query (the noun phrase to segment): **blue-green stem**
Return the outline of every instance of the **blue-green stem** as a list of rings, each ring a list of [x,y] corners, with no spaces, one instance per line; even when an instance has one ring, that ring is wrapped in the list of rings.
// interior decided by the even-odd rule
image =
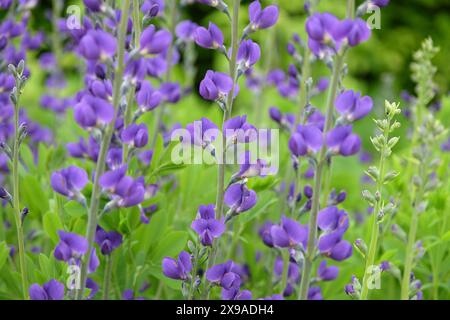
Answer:
[[[134,34],[134,47],[135,49],[139,48],[140,44],[141,26],[140,11],[139,4],[139,0],[133,0],[133,7],[132,18]],[[132,107],[134,95],[134,91],[135,87],[134,85],[130,85],[126,101],[126,104],[124,114],[124,126],[125,128],[129,126],[131,122],[132,118]],[[123,163],[127,163],[129,150],[129,145],[124,143],[123,148]]]
[[[153,135],[151,136],[152,140],[151,139],[150,149],[154,149],[157,139],[158,133],[160,129],[163,118],[165,106],[165,103],[162,103],[155,111],[156,115],[155,120],[155,126],[153,130]],[[173,38],[175,37],[175,31],[178,11],[177,0],[171,0],[169,10],[170,15],[169,24],[169,30]],[[175,41],[172,41],[168,49],[166,59],[167,66],[167,70],[164,79],[165,82],[169,82],[171,78],[171,74],[173,62],[173,58],[174,46]]]
[[[98,158],[96,166],[95,175],[89,211],[88,212],[88,222],[86,234],[88,244],[88,250],[82,261],[80,277],[80,288],[77,292],[76,296],[78,300],[82,299],[86,283],[88,266],[89,262],[90,254],[93,249],[94,238],[97,225],[97,216],[99,209],[99,204],[101,189],[99,184],[99,180],[105,169],[105,165],[106,155],[109,148],[115,125],[115,121],[117,117],[117,113],[119,109],[121,85],[123,80],[124,66],[125,40],[127,24],[129,13],[130,0],[123,0],[121,11],[122,13],[119,27],[118,40],[118,49],[116,70],[114,74],[113,95],[113,105],[115,112],[113,120],[108,125],[104,133],[103,134]]]
[[[314,182],[311,211],[310,212],[308,241],[305,256],[300,288],[298,296],[300,300],[306,300],[308,293],[313,262],[316,249],[317,227],[317,217],[319,209],[320,192],[324,167],[327,161],[326,156],[327,148],[325,143],[323,143],[319,156],[315,170]],[[323,136],[325,138],[327,133],[330,129],[333,121],[333,106],[336,95],[337,89],[344,60],[344,53],[338,53],[335,57],[334,61],[332,78],[328,93],[326,115]]]
[[[233,86],[227,97],[226,108],[223,113],[222,130],[226,121],[231,117],[234,97],[235,88],[237,83],[237,54],[239,42],[238,32],[239,30],[239,16],[240,0],[233,0],[233,8],[231,32],[231,57],[229,61],[229,74],[233,81]],[[220,219],[223,215],[225,180],[226,140],[222,135],[222,145],[218,168],[217,188],[216,197],[216,214]],[[217,240],[216,244],[212,246],[208,261],[208,269],[215,264],[217,252]],[[207,299],[209,299],[210,291],[210,285],[205,285],[206,295]]]
[[[418,225],[419,219],[419,210],[418,206],[420,206],[423,200],[424,192],[424,182],[418,188],[416,195],[413,199],[415,204],[412,209],[412,215],[410,223],[410,227],[408,236],[408,240],[406,250],[406,255],[403,273],[401,288],[401,300],[408,300],[410,291],[410,276],[413,266],[415,254],[415,244]],[[419,174],[422,181],[426,181],[426,167],[429,162],[424,160],[419,164]]]
[[[381,198],[383,184],[385,173],[386,145],[388,138],[390,127],[390,121],[385,128],[383,133],[385,142],[380,150],[379,169],[379,173],[376,184],[376,192],[379,193],[380,197],[377,198],[374,208],[374,212],[371,217],[372,219],[371,236],[368,250],[365,263],[365,269],[364,273],[361,293],[360,300],[366,300],[368,296],[369,289],[368,282],[371,275],[372,266],[374,265],[375,260],[377,253],[380,231],[380,227],[379,223],[378,214],[381,208],[382,200],[382,196]]]
[[[13,206],[16,225],[18,242],[18,250],[23,298],[28,299],[28,287],[27,270],[25,256],[25,249],[23,227],[21,216],[19,188],[19,149],[20,145],[19,120],[19,101],[21,93],[20,86],[16,85],[17,90],[16,101],[14,104],[14,145],[12,162],[13,162],[12,174],[13,178]]]
[[[103,292],[103,300],[109,300],[110,284],[111,280],[112,270],[113,260],[111,255],[106,255],[105,259],[106,264],[104,273]]]

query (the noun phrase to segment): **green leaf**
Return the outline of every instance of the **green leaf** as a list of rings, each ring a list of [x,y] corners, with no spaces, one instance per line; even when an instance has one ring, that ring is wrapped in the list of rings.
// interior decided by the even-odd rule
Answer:
[[[65,204],[64,205],[64,209],[67,214],[71,217],[75,217],[76,218],[86,215],[86,208],[83,207],[79,202],[75,201],[70,201]]]
[[[448,231],[442,236],[442,240],[445,241],[450,241],[450,230]]]
[[[63,225],[61,221],[59,216],[55,213],[51,212],[48,212],[44,215],[43,220],[43,227],[45,232],[50,238],[54,244],[58,243],[59,239],[59,237],[57,233],[58,230],[63,230]]]
[[[10,251],[8,246],[7,246],[6,242],[2,241],[4,242],[0,242],[0,270],[1,270],[7,259],[9,255],[9,251]]]
[[[172,257],[178,255],[180,251],[184,249],[186,245],[188,237],[188,233],[184,231],[172,231],[161,238],[161,239],[153,251],[151,255],[151,260],[157,264],[161,262],[164,257],[167,256]]]

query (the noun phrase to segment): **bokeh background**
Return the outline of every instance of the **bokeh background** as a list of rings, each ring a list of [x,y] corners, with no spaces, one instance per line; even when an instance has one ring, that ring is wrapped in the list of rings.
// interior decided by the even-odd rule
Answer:
[[[373,153],[369,138],[374,132],[373,118],[382,111],[385,99],[402,102],[401,108],[406,109],[408,104],[399,97],[404,89],[413,94],[414,86],[410,76],[410,65],[413,53],[427,36],[432,37],[440,51],[433,61],[438,69],[435,80],[437,93],[434,103],[441,103],[443,107],[439,117],[446,127],[450,127],[450,101],[448,97],[450,78],[450,0],[391,0],[390,5],[381,10],[381,29],[373,31],[371,40],[351,50],[347,58],[349,70],[343,85],[374,97],[375,107],[372,116],[357,124],[355,129],[362,137],[365,152]],[[217,171],[213,166],[205,168],[192,166],[178,174],[178,189],[161,195],[162,215],[156,215],[148,233],[153,239],[162,238],[166,229],[187,230],[196,212],[198,205],[213,202],[215,191],[211,184],[211,177],[215,177]],[[262,46],[262,58],[257,68],[261,73],[277,67],[286,70],[292,60],[285,47],[295,32],[305,39],[305,13],[302,0],[260,1],[266,4],[277,3],[281,9],[279,21],[273,29],[260,31],[251,37]],[[50,41],[40,52],[31,54],[27,60],[32,74],[22,100],[30,118],[54,130],[58,144],[63,150],[66,143],[76,141],[80,135],[86,135],[75,123],[70,108],[62,120],[49,110],[42,109],[39,104],[40,98],[47,90],[44,84],[45,76],[41,71],[37,59],[42,52],[53,50]],[[196,47],[194,94],[184,98],[179,104],[168,106],[165,120],[168,126],[178,122],[183,125],[203,117],[208,117],[217,123],[221,121],[217,106],[200,99],[196,92],[199,83],[208,69],[226,71],[225,61],[221,55]],[[359,216],[365,216],[368,207],[361,198],[361,177],[366,166],[359,162],[357,157],[335,160],[332,180],[334,188],[348,190],[348,196],[345,206],[352,218],[352,225],[348,237],[349,242],[369,233],[367,224],[358,223]],[[280,96],[275,88],[267,88],[258,99],[251,90],[241,89],[233,110],[235,114],[249,114],[250,122],[260,116],[265,125],[276,128],[267,115],[269,106],[276,106],[285,111],[295,112],[298,108],[296,104]],[[242,222],[241,238],[242,246],[238,260],[248,262],[254,274],[253,282],[264,277],[264,272],[253,259],[257,251],[267,249],[257,238],[257,230],[264,219],[279,219],[279,212],[264,207],[270,200],[261,202],[254,211],[262,216],[256,221],[244,216],[238,223]],[[337,280],[323,286],[323,293],[325,298],[346,298],[343,288],[353,274],[361,274],[362,259],[358,256],[339,264],[342,271]],[[74,53],[64,52],[62,62],[67,78],[67,87],[58,92],[60,96],[73,96],[83,85],[83,78],[80,73],[80,60]],[[183,8],[179,20],[190,19],[203,26],[212,21],[225,30],[228,23],[223,14],[205,6],[194,4]],[[31,24],[34,31],[45,30],[47,34],[52,34],[52,8],[55,1],[42,0],[32,12]],[[403,243],[387,238],[380,258],[401,263],[404,250]],[[321,0],[317,11],[330,11],[342,19],[345,15],[345,0]],[[392,277],[388,281],[389,290],[384,290],[373,298],[398,299],[398,285]],[[275,181],[264,181],[251,184],[261,199],[274,199],[273,192],[264,185]],[[429,283],[432,266],[425,261],[418,266],[416,276]],[[402,117],[401,139],[396,152],[400,154],[407,143],[407,119]],[[434,234],[432,215],[422,222],[419,234]],[[282,148],[282,167],[290,163],[287,149],[287,136],[282,136],[280,141]],[[313,69],[313,77],[329,76],[329,70],[319,63]],[[181,64],[176,66],[172,76],[173,80],[186,82]],[[61,15],[65,15],[67,6],[74,4],[83,9],[82,1],[63,1]],[[312,101],[313,105],[323,109],[324,98],[322,94]],[[247,23],[247,11],[241,10],[241,28]],[[442,262],[444,277],[448,281],[449,263]],[[401,192],[408,192],[408,186],[398,187],[394,196],[401,197]],[[444,285],[440,298],[449,297],[448,284]],[[400,215],[398,223],[407,225],[407,218]],[[264,283],[251,283],[250,287],[260,288]],[[242,0],[242,4],[245,9],[251,0]],[[435,197],[446,198],[444,190]],[[426,290],[426,299],[433,296]],[[230,35],[224,30],[227,42]],[[242,79],[241,88],[246,87]],[[35,212],[41,210],[36,205]]]

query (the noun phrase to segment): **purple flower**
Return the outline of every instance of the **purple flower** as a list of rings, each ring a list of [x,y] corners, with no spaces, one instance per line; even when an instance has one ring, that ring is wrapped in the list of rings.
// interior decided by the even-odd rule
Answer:
[[[160,15],[164,12],[164,9],[165,5],[163,0],[145,0],[142,5],[141,7],[141,11],[146,15],[150,17],[154,17]]]
[[[135,84],[143,80],[145,77],[147,73],[148,69],[148,64],[147,66],[148,59],[140,57],[139,58],[135,58],[129,55],[126,58],[125,66],[125,70],[124,72],[126,77],[130,79],[133,84]]]
[[[90,278],[87,278],[86,283],[86,288],[91,290],[87,298],[87,300],[88,300],[92,299],[99,290],[99,286],[98,285],[95,281]]]
[[[54,172],[51,176],[51,185],[54,190],[59,193],[70,198],[76,198],[80,196],[80,190],[82,190],[88,182],[88,177],[86,172],[82,169],[75,166],[71,166]]]
[[[161,85],[159,90],[162,96],[164,101],[172,103],[176,103],[180,100],[181,96],[181,89],[179,83],[175,82],[166,82],[162,84]]]
[[[225,192],[224,197],[224,203],[237,214],[249,210],[254,207],[257,201],[257,196],[255,191],[251,190],[244,184],[236,183],[229,186]]]
[[[70,155],[71,156],[77,158],[87,158],[97,162],[100,146],[96,140],[91,136],[90,136],[87,144],[82,137],[78,140],[80,141],[76,143],[67,143],[66,147]]]
[[[324,77],[321,77],[318,81],[316,85],[318,92],[322,92],[325,91],[328,87],[329,86],[329,82],[328,78]]]
[[[334,206],[330,206],[321,210],[318,215],[318,227],[325,232],[320,236],[318,244],[319,251],[323,254],[335,260],[340,261],[344,260],[351,256],[352,252],[352,247],[350,243],[342,239],[343,236],[349,225],[348,215],[345,211],[341,210]]]
[[[195,23],[189,20],[185,20],[183,21],[182,21],[176,26],[175,33],[178,38],[184,41],[193,41],[194,39],[195,32],[198,27],[199,26]]]
[[[319,287],[310,287],[308,291],[308,300],[323,300],[323,298],[321,292],[321,288]]]
[[[371,34],[371,31],[366,23],[367,22],[360,18],[356,18],[352,23],[351,29],[349,31],[347,37],[348,44],[353,47],[364,41],[368,40]]]
[[[249,39],[248,40],[244,40],[240,45],[238,49],[237,56],[237,62],[241,65],[243,69],[247,69],[254,65],[260,58],[261,52],[260,48],[258,44]]]
[[[215,211],[214,206],[215,205],[211,204],[206,206],[202,205],[199,207],[198,214],[198,219],[194,220],[191,226],[193,230],[197,232],[200,236],[201,242],[204,246],[211,246],[214,239],[220,237],[224,233],[225,229],[225,225],[223,221],[215,219]]]
[[[224,123],[223,128],[224,136],[228,139],[235,143],[239,142],[240,143],[247,143],[253,141],[257,138],[257,131],[255,127],[247,122],[247,115],[237,116],[233,118],[229,119]]]
[[[332,231],[341,228],[340,231],[344,232],[347,230],[349,222],[348,219],[348,214],[344,210],[340,210],[335,206],[331,206],[323,209],[318,213],[317,223],[319,228],[324,231]]]
[[[315,13],[306,20],[306,30],[309,36],[308,45],[312,52],[317,56],[322,56],[327,53],[334,53],[338,51],[342,41],[347,35],[352,26],[352,24],[350,20],[339,21],[336,17],[329,13]]]
[[[223,288],[228,290],[232,288],[239,288],[241,284],[241,279],[239,275],[236,271],[236,264],[230,260],[225,263],[216,265],[207,270],[206,275],[206,279],[211,282],[215,283],[219,285]]]
[[[276,225],[272,226],[271,231],[271,235],[273,240],[273,244],[278,247],[295,247],[300,244],[303,245],[303,248],[306,248],[308,236],[308,230],[307,226],[301,224],[294,220],[287,218],[283,216],[282,218],[281,225]]]
[[[147,224],[149,223],[152,216],[158,209],[158,205],[156,204],[154,204],[147,207],[144,207],[140,208],[140,221],[145,224]]]
[[[103,0],[83,0],[83,1],[85,5],[90,11],[95,12],[99,12],[104,10],[104,5]]]
[[[274,246],[273,239],[271,233],[271,229],[274,224],[270,221],[266,221],[259,230],[259,232],[258,233],[262,240],[264,244],[268,246],[268,247],[272,247]]]
[[[122,236],[120,233],[113,231],[107,232],[99,226],[97,226],[97,228],[95,236],[95,241],[99,246],[102,254],[105,255],[110,255],[114,249],[115,249],[121,245],[122,241]]]
[[[223,40],[223,35],[219,27],[214,24],[210,22],[207,29],[203,27],[199,27],[195,30],[194,37],[196,43],[201,47],[209,49],[215,49],[222,48],[224,39]]]
[[[140,88],[136,95],[136,100],[140,110],[144,112],[155,109],[162,101],[162,96],[160,92],[152,88],[152,87],[149,81],[146,80],[141,82]]]
[[[54,279],[53,279],[46,283],[41,286],[35,283],[30,286],[29,290],[30,300],[64,300],[64,284]]]
[[[39,32],[33,36],[27,32],[26,31],[23,38],[22,43],[25,48],[29,50],[36,50],[40,48],[45,40],[45,35],[41,32]]]
[[[60,240],[54,251],[54,255],[57,260],[68,262],[73,258],[79,258],[85,254],[88,250],[88,244],[87,240],[83,237],[75,233],[65,232],[59,229],[58,233]]]
[[[104,60],[110,58],[115,54],[117,45],[116,40],[112,35],[102,30],[99,29],[95,30],[90,30],[84,35],[79,44],[78,50],[81,55],[88,60]]]
[[[239,172],[232,176],[231,181],[234,182],[246,178],[258,176],[266,176],[265,171],[268,167],[267,163],[263,160],[259,159],[252,159],[250,151],[246,150],[243,154],[239,163],[241,164]]]
[[[441,150],[443,151],[450,152],[450,136],[445,142],[441,144]]]
[[[313,125],[299,125],[289,140],[289,148],[293,155],[297,157],[299,156],[303,156],[308,154],[317,152],[322,147],[323,139],[321,130],[317,127]]]
[[[211,70],[208,70],[204,78],[200,83],[199,92],[202,97],[207,100],[224,100],[225,98],[233,88],[233,81],[229,75],[224,73],[219,72],[215,72]]]
[[[80,126],[84,128],[90,128],[107,124],[111,122],[114,116],[114,108],[110,103],[103,99],[86,94],[81,99],[74,107],[74,115],[75,119]]]
[[[123,165],[122,160],[123,162],[123,153],[122,148],[113,147],[108,150],[108,152],[106,158],[106,163],[108,167],[112,170],[116,169]]]
[[[280,124],[281,124],[281,119],[282,121],[283,116],[282,112],[276,107],[270,107],[269,110],[269,115],[271,118],[271,119]]]
[[[165,59],[160,55],[153,58],[146,59],[147,65],[147,72],[149,76],[157,78],[161,77],[167,70],[167,63]]]
[[[327,263],[324,259],[320,264],[317,271],[318,275],[319,278],[324,281],[330,281],[336,279],[338,275],[339,271],[338,267],[334,266],[327,267]]]
[[[391,0],[370,0],[370,3],[381,8],[382,7],[384,7],[388,5],[390,1]]]
[[[137,155],[138,159],[145,165],[148,166],[150,165],[153,158],[153,150],[145,150],[141,152]]]
[[[113,194],[113,199],[114,205],[125,208],[134,206],[140,203],[144,200],[145,193],[145,189],[143,183],[140,179],[135,180],[131,177],[126,175],[127,166],[123,166],[119,168],[111,171],[109,171],[104,173],[100,178],[99,182],[103,189],[107,190]]]
[[[381,272],[382,271],[387,271],[391,269],[391,266],[389,261],[382,261],[380,265]]]
[[[186,129],[189,133],[189,139],[191,140],[185,141],[192,144],[200,146],[205,148],[217,138],[218,133],[219,129],[213,122],[206,118],[201,118],[201,121],[195,121],[192,123],[186,125]]]
[[[240,291],[239,288],[232,288],[230,289],[222,289],[222,299],[225,300],[252,300],[252,295],[251,291],[247,290],[244,290]]]
[[[130,144],[132,146],[137,148],[141,148],[145,146],[148,142],[148,132],[147,127],[146,125],[142,123],[143,124],[132,124],[130,125],[122,131],[121,136],[122,142],[126,144]]]
[[[344,126],[338,126],[333,129],[327,133],[326,142],[330,152],[333,154],[340,154],[344,156],[350,156],[355,154],[359,152],[361,145],[361,140],[357,135],[352,133],[352,125],[346,125]]]
[[[273,69],[275,70],[271,70],[267,75],[267,80],[268,84],[273,85],[278,85],[282,83],[285,79],[285,73],[280,69]]]
[[[264,29],[268,28],[272,26],[276,23],[278,19],[279,13],[278,7],[274,5],[270,5],[263,9],[262,10],[260,2],[257,0],[252,2],[249,6],[249,10],[250,30],[255,31],[259,29]]]
[[[163,273],[166,277],[177,280],[187,280],[192,269],[191,255],[185,251],[181,251],[179,255],[177,260],[169,257],[165,257],[162,261],[162,267]]]
[[[172,41],[172,36],[170,32],[166,30],[162,30],[156,31],[156,27],[153,25],[149,25],[142,33],[140,39],[140,51],[142,55],[151,54],[159,54],[167,50],[169,46]]]

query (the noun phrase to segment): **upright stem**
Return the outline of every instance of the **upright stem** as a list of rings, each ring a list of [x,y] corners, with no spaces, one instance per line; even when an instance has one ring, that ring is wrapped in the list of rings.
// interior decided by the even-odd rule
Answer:
[[[132,109],[131,107],[133,102],[134,94],[134,87],[132,84],[129,89],[129,90],[126,101],[126,105],[124,113],[124,128],[127,128],[131,123],[132,113]],[[128,144],[123,144],[123,149],[122,162],[126,164],[128,160],[129,146]]]
[[[368,280],[371,275],[369,271],[373,265],[375,260],[378,246],[378,241],[380,230],[380,228],[377,215],[381,207],[381,199],[378,199],[375,204],[374,211],[372,217],[372,221],[371,236],[368,253],[367,254],[364,273],[361,293],[360,300],[366,300],[368,296],[369,287],[368,286]],[[376,190],[381,196],[382,189],[385,173],[385,153],[386,147],[384,144],[380,151],[379,170],[379,175],[377,181]],[[388,141],[388,136],[389,132],[390,124],[389,124],[384,131],[384,135],[385,141]]]
[[[324,166],[326,163],[326,153],[327,149],[325,143],[323,143],[319,156],[314,178],[313,196],[309,222],[309,231],[307,249],[302,273],[301,284],[299,292],[299,300],[306,300],[307,298],[309,288],[311,272],[316,247],[317,227],[317,217],[319,209],[320,191]],[[327,99],[327,106],[323,137],[326,137],[327,132],[330,130],[332,124],[333,114],[333,104],[335,99],[341,71],[344,59],[344,53],[336,55],[333,67],[333,73]]]
[[[103,286],[104,284],[103,293],[103,300],[109,300],[110,285],[112,272],[112,266],[113,260],[111,255],[107,255],[106,258],[106,262],[104,278]]]
[[[165,103],[162,103],[156,110],[156,115],[155,126],[153,132],[152,140],[150,145],[150,149],[154,148],[156,143],[158,134],[163,118],[164,113]],[[170,2],[171,6],[169,8],[170,15],[169,26],[169,30],[174,38],[175,32],[177,16],[177,0],[171,0]],[[169,82],[171,78],[171,73],[173,56],[174,44],[173,40],[168,49],[166,60],[167,66],[167,70],[164,79],[165,82]]]
[[[139,4],[139,0],[133,0],[133,7],[132,18],[134,34],[134,49],[139,48],[140,44],[141,26],[140,11]],[[130,85],[129,91],[127,96],[125,109],[124,114],[124,128],[128,127],[131,123],[132,117],[132,106],[134,95],[134,91],[135,85]],[[124,143],[123,148],[123,163],[127,162],[129,150],[129,145]]]
[[[307,86],[306,81],[311,77],[311,72],[310,57],[311,53],[308,46],[306,46],[304,52],[304,57],[302,67],[302,72],[300,88],[299,95],[299,110],[296,116],[296,122],[297,124],[304,121],[303,116],[306,104],[307,104]],[[294,203],[297,192],[298,182],[298,171],[296,174],[292,174],[292,169],[289,165],[285,172],[285,177],[284,181],[286,181],[284,192],[281,193],[282,198],[280,202],[281,206],[281,213],[284,213],[286,204],[286,200],[289,193],[291,183],[294,182],[294,193],[293,191]]]
[[[237,81],[237,55],[239,40],[238,36],[239,24],[239,16],[240,0],[233,0],[233,8],[231,36],[231,57],[229,61],[229,74],[233,81],[233,86],[227,97],[226,109],[224,111],[222,125],[222,145],[219,163],[218,166],[217,191],[216,198],[216,213],[220,219],[223,214],[223,209],[224,191],[225,185],[224,181],[225,177],[226,143],[223,133],[224,123],[231,117],[234,98],[234,94]],[[213,244],[208,261],[208,269],[215,264],[217,250],[217,243]],[[209,299],[210,287],[208,284],[206,288],[207,299]]]
[[[23,296],[24,300],[28,298],[27,270],[26,266],[25,255],[25,250],[23,230],[23,226],[21,217],[21,213],[19,196],[19,174],[18,170],[19,162],[19,145],[20,147],[19,138],[19,98],[21,89],[17,88],[17,100],[14,106],[14,138],[13,161],[12,176],[13,174],[13,203],[17,233],[18,243],[19,248],[18,249],[19,259]]]
[[[141,32],[141,22],[140,15],[139,0],[133,0],[133,20],[134,40],[134,44],[135,48],[139,47],[139,44]]]
[[[128,17],[128,11],[130,4],[130,0],[123,0],[121,11],[122,13],[119,27],[118,42],[118,49],[116,70],[114,74],[113,95],[113,105],[115,110],[115,114],[113,120],[108,125],[103,135],[101,143],[100,150],[96,166],[95,174],[95,178],[93,186],[90,206],[88,214],[88,222],[86,234],[89,246],[88,245],[88,250],[83,259],[81,267],[80,284],[80,288],[77,292],[77,298],[78,300],[82,299],[86,283],[88,266],[90,255],[93,249],[93,244],[97,222],[97,217],[99,206],[99,202],[101,189],[99,184],[99,180],[104,171],[106,155],[109,147],[114,130],[120,99],[120,95],[121,85],[123,80],[124,66],[125,40]]]
[[[412,270],[414,258],[416,237],[419,219],[419,211],[417,207],[422,202],[424,193],[424,188],[422,183],[417,192],[417,195],[414,200],[415,206],[413,206],[413,210],[411,219],[407,245],[406,251],[406,255],[401,288],[401,300],[409,300],[410,282],[410,275]],[[425,161],[421,163],[419,168],[420,176],[423,182],[426,178],[426,171],[424,167],[430,162]]]
[[[240,0],[234,0],[233,5],[232,27],[231,34],[231,57],[229,63],[229,72],[230,76],[233,80],[233,86],[230,92],[227,97],[227,102],[222,124],[222,131],[226,121],[231,117],[233,105],[235,88],[237,81],[237,63],[236,65],[239,37],[238,39],[239,21],[239,14]],[[216,209],[219,217],[222,217],[223,211],[224,182],[224,175],[226,147],[226,139],[222,138],[223,145],[222,148],[222,160],[218,167],[218,182],[217,186]]]
[[[196,276],[198,267],[199,253],[197,248],[194,256],[193,259],[193,266],[191,276],[191,278],[189,290],[187,300],[193,300],[194,298],[195,290],[195,286]]]
[[[59,68],[61,68],[62,52],[61,40],[60,35],[58,31],[58,20],[59,20],[62,8],[62,1],[58,0],[52,0],[52,28],[51,39],[52,39],[51,43],[53,52],[55,55],[57,63]]]

